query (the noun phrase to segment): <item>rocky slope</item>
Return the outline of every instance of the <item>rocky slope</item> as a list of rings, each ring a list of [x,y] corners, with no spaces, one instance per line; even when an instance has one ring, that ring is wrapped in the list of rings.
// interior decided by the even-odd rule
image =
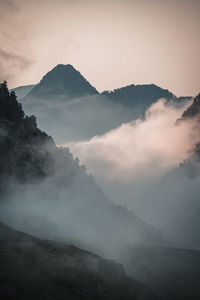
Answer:
[[[18,299],[43,300],[60,300],[64,299],[79,300],[107,299],[112,300],[155,299],[150,289],[126,276],[121,265],[104,259],[91,253],[81,250],[73,246],[66,245],[61,243],[37,239],[23,233],[14,230],[0,223],[0,299],[7,300],[20,300]]]

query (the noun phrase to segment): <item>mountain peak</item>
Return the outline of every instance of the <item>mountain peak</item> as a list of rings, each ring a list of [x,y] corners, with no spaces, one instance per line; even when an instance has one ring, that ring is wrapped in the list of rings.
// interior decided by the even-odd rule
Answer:
[[[78,70],[75,69],[73,65],[69,64],[60,64],[56,65],[52,70],[50,70],[47,74],[51,72],[78,72],[79,74]]]
[[[47,98],[58,97],[71,98],[80,97],[88,95],[97,94],[98,92],[81,74],[81,73],[74,68],[71,64],[63,65],[65,64],[59,64],[55,67],[45,75],[43,77],[39,84],[34,87],[26,97],[38,97]]]
[[[52,70],[59,69],[70,69],[77,70],[72,66],[74,65],[69,64],[63,65],[65,64],[59,64],[55,66]]]

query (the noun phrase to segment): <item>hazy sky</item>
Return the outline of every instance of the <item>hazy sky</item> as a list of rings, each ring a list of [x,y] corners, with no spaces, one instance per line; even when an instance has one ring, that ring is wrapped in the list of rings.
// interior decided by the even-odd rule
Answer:
[[[111,89],[130,84],[154,83],[162,87],[167,88],[177,95],[196,95],[200,90],[200,79],[199,75],[200,65],[200,0],[84,0],[0,0],[0,80],[7,79],[10,87],[38,82],[45,73],[59,63],[65,64],[69,63],[74,65],[98,90]]]

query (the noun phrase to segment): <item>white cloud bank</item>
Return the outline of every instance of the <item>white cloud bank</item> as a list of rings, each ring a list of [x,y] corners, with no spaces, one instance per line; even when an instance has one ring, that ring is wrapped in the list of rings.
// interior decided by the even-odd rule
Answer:
[[[175,167],[189,156],[192,149],[199,138],[198,132],[195,128],[195,123],[192,121],[183,122],[175,127],[175,122],[180,117],[183,112],[192,102],[188,101],[181,107],[172,102],[168,103],[165,99],[160,99],[147,110],[144,121],[140,119],[122,125],[116,129],[112,130],[101,136],[96,136],[87,141],[75,142],[67,144],[74,155],[78,156],[81,163],[86,165],[88,172],[92,173],[97,180],[121,181],[128,182],[145,178],[158,178],[171,169]]]

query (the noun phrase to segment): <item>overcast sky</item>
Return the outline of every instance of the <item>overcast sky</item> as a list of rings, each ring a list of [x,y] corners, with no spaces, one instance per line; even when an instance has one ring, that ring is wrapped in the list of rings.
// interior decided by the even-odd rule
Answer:
[[[200,0],[84,0],[0,0],[0,80],[7,79],[10,87],[33,83],[37,83],[45,73],[59,63],[74,65],[99,91],[115,88],[130,84],[154,83],[173,92],[177,95],[196,95],[200,90],[200,78],[199,74],[200,66]]]

